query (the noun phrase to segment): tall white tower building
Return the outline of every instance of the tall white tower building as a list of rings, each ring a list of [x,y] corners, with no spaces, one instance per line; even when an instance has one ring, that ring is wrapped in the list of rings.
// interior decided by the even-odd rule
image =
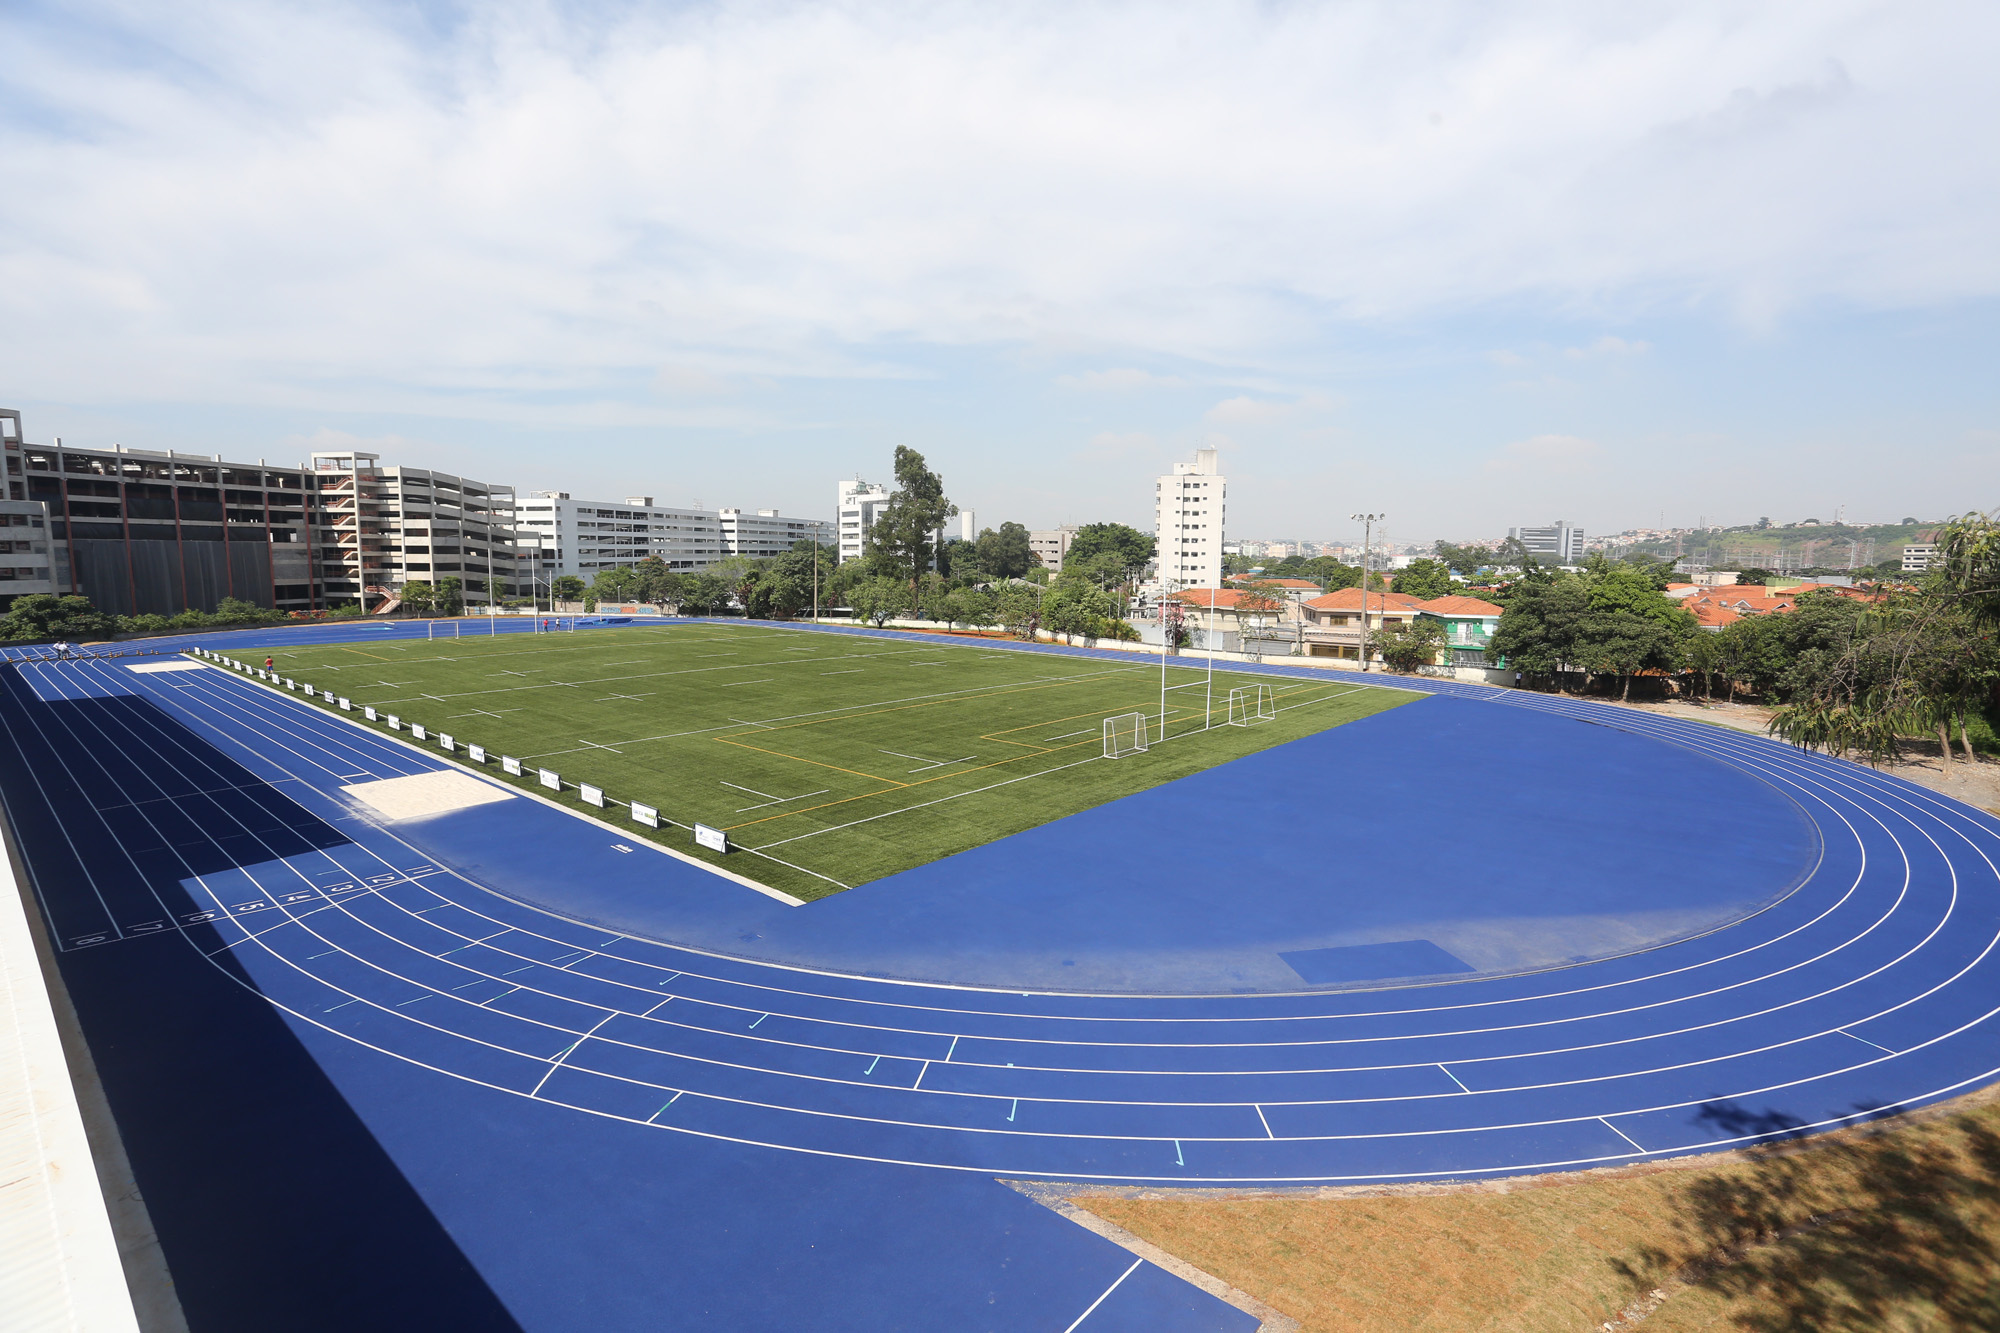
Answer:
[[[857,478],[839,482],[838,513],[838,551],[841,564],[864,555],[866,534],[890,499],[889,490]]]
[[[1173,474],[1160,477],[1156,483],[1156,561],[1159,581],[1167,588],[1220,587],[1226,511],[1226,479],[1217,472],[1217,450],[1197,449],[1194,463],[1175,463]]]

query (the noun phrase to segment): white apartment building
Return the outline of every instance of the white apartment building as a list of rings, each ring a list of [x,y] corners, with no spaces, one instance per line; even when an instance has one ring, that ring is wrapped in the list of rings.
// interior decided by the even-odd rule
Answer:
[[[1220,587],[1226,512],[1226,478],[1218,473],[1217,450],[1197,449],[1194,463],[1175,463],[1173,473],[1156,480],[1156,566],[1159,583],[1168,591],[1184,587]]]
[[[760,509],[750,514],[739,508],[724,508],[719,511],[721,546],[724,554],[757,557],[769,557],[785,554],[800,540],[812,540],[824,545],[832,544],[836,525],[829,521],[782,517],[776,509]]]
[[[305,473],[311,509],[308,528],[313,580],[330,604],[356,599],[370,612],[407,582],[460,578],[467,608],[489,605],[514,590],[515,564],[511,519],[515,501],[512,489],[430,470],[380,465],[378,454],[352,451],[311,453]]]
[[[622,501],[576,501],[569,492],[535,492],[517,502],[514,522],[521,553],[523,586],[531,579],[543,587],[556,576],[572,575],[591,581],[599,571],[634,565],[650,556],[658,556],[674,572],[694,572],[712,565],[724,555],[721,519],[716,513],[701,509],[658,506],[650,496],[628,497]]]
[[[869,483],[857,476],[851,480],[842,480],[839,484],[837,515],[839,561],[843,563],[860,558],[865,552],[866,535],[890,500],[890,491],[880,486]]]

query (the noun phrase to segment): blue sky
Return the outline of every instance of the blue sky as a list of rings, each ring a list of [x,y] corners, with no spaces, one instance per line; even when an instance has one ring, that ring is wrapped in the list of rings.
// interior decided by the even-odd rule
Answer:
[[[895,445],[919,447],[982,522],[1150,521],[1151,477],[1204,443],[1222,448],[1236,536],[1343,537],[1354,509],[1387,510],[1394,539],[1481,538],[1558,516],[1592,529],[1813,517],[1888,521],[2000,504],[1999,88],[1986,71],[2000,12],[1983,4],[1151,4],[275,5],[12,5],[1,14],[0,404],[24,409],[30,437],[283,459],[350,444],[518,486],[827,513],[835,478],[886,475]]]

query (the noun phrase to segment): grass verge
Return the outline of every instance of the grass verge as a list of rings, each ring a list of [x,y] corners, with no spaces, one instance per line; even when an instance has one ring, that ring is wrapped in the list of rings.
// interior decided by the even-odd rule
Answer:
[[[1451,1329],[1504,1333],[1644,1329],[1649,1333],[1732,1329],[1768,1333],[1921,1333],[2000,1328],[2000,1102],[1983,1092],[1936,1114],[1686,1162],[1468,1186],[1225,1198],[1091,1195],[1073,1201],[1323,1333],[1407,1333]]]

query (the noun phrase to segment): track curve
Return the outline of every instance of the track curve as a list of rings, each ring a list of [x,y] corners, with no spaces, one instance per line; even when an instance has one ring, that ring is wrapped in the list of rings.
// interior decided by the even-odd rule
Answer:
[[[162,712],[277,780],[306,808],[332,807],[339,782],[431,771],[442,762],[218,671],[188,672],[173,688],[90,661],[24,666],[9,676],[2,720],[110,920],[143,888],[177,937],[291,1017],[457,1079],[667,1131],[815,1153],[1009,1176],[1194,1185],[1367,1182],[1543,1172],[1686,1154],[1896,1111],[1954,1095],[2000,1076],[1993,1018],[2000,1009],[2000,822],[1921,787],[1749,735],[1578,701],[1430,681],[1397,684],[1540,713],[1554,725],[1580,719],[1693,748],[1782,787],[1818,827],[1824,856],[1806,885],[1765,911],[1693,940],[1546,972],[1432,985],[1266,995],[1146,996],[1003,992],[831,974],[725,957],[606,931],[524,905],[422,857],[421,845],[384,830],[313,847],[239,803],[190,819],[191,803],[237,778],[183,743]],[[114,699],[136,687],[159,707],[70,712],[37,704],[50,697]],[[198,922],[158,896],[162,873],[214,904]],[[117,792],[90,801],[97,827],[75,813],[79,792]]]

